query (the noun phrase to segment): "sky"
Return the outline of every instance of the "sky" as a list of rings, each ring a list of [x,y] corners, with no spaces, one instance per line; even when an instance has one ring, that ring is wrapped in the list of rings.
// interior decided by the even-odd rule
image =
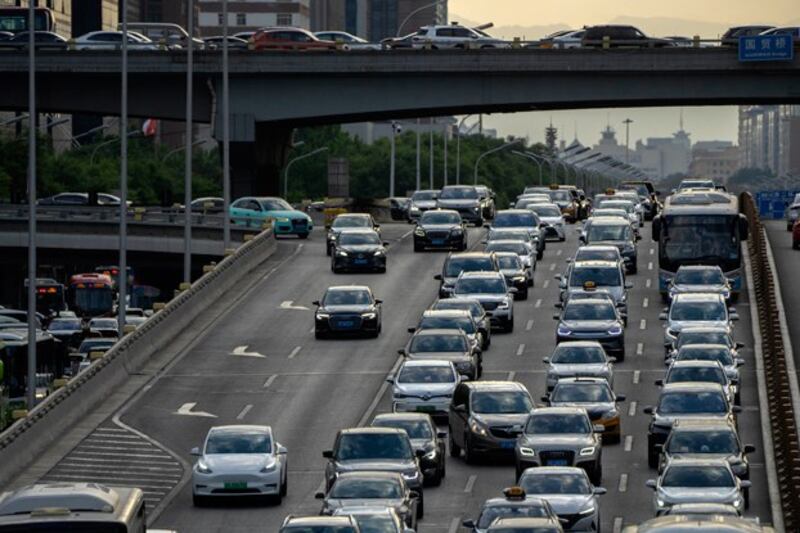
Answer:
[[[495,23],[489,33],[507,39],[519,36],[528,39],[535,39],[556,30],[611,22],[634,24],[649,35],[700,35],[706,38],[716,38],[730,26],[755,23],[782,25],[800,25],[800,3],[796,0],[672,0],[660,0],[449,0],[450,19],[466,24]],[[559,130],[559,137],[570,143],[576,137],[585,145],[595,144],[599,139],[601,130],[608,124],[617,131],[618,142],[624,143],[624,127],[621,122],[627,118],[635,120],[631,127],[631,146],[638,139],[669,136],[679,129],[681,108],[634,108],[497,114],[484,117],[484,127],[497,129],[501,135],[525,136],[534,141],[544,140],[544,129],[551,121]],[[691,134],[692,140],[726,140],[736,142],[738,123],[736,106],[683,108],[684,129]]]

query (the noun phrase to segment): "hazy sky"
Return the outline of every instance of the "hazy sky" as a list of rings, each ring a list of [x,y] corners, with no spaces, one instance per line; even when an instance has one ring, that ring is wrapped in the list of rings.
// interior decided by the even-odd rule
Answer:
[[[693,35],[699,33],[708,38],[715,38],[729,26],[749,23],[800,24],[800,0],[630,0],[449,0],[450,20],[462,20],[466,22],[493,22],[496,27],[489,32],[506,39],[520,33],[530,40],[548,32],[543,27],[578,27],[624,19],[655,35]],[[616,130],[619,142],[624,143],[624,126],[620,123],[626,118],[634,119],[631,129],[631,145],[639,138],[669,136],[679,128],[680,108],[622,109],[516,113],[484,117],[484,127],[497,128],[502,136],[509,134],[527,136],[533,141],[542,140],[544,127],[551,121],[559,130],[559,137],[571,142],[577,127],[578,137],[585,145],[595,144],[607,122]],[[736,106],[684,108],[684,127],[694,141],[715,139],[736,141],[738,124]]]

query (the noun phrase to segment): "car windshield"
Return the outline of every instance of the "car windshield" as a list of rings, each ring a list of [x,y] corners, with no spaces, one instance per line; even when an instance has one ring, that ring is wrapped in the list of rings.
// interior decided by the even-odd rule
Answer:
[[[258,201],[265,211],[289,211],[294,210],[291,205],[282,199],[263,199]]]
[[[334,484],[328,496],[329,498],[338,499],[399,499],[403,497],[403,491],[399,482],[395,480],[385,479],[339,479]]]
[[[725,373],[721,368],[707,367],[675,367],[669,373],[667,383],[688,382],[708,382],[717,383],[724,386],[727,383]]]
[[[471,400],[472,412],[479,414],[510,414],[527,413],[534,407],[528,394],[522,391],[477,391],[472,394]]]
[[[270,435],[262,432],[243,433],[221,432],[212,432],[208,437],[205,448],[205,454],[266,454],[271,453],[272,447]]]
[[[497,278],[464,278],[459,279],[455,287],[455,292],[461,294],[506,294],[507,288],[503,279]]]
[[[531,434],[584,434],[591,433],[592,429],[587,416],[578,414],[535,414],[529,417],[524,433]]]
[[[738,454],[740,450],[738,441],[734,431],[724,430],[682,431],[675,430],[672,434],[666,446],[667,451],[671,453],[691,453],[724,454],[729,455]]]
[[[472,187],[447,187],[442,189],[439,199],[478,199],[479,197],[478,192]]]
[[[90,328],[101,328],[116,329],[117,325],[116,319],[92,319],[89,324]]]
[[[555,388],[551,396],[551,402],[583,403],[612,402],[613,398],[610,388],[605,383],[560,383]]]
[[[532,495],[553,494],[576,494],[587,495],[591,493],[591,489],[586,475],[575,473],[567,474],[543,474],[523,475],[519,481],[519,485],[524,489],[526,494]]]
[[[624,209],[606,208],[598,208],[592,210],[592,217],[613,216],[617,216],[627,218],[627,213]]]
[[[522,264],[518,256],[519,255],[505,255],[498,257],[498,262],[501,269],[516,270],[522,270]]]
[[[630,225],[616,224],[591,224],[587,234],[587,242],[616,241],[627,241],[631,240],[631,229]]]
[[[678,340],[678,347],[695,344],[718,344],[731,347],[732,343],[728,333],[721,331],[698,332],[684,331],[680,333]]]
[[[449,384],[456,382],[456,377],[452,369],[448,366],[413,366],[405,365],[401,370],[396,381],[403,384],[410,383],[435,384]]]
[[[622,285],[622,279],[619,267],[577,267],[572,270],[569,286],[574,287],[582,287],[588,282],[593,282],[595,286],[600,287],[607,286],[614,287]]]
[[[564,311],[562,319],[566,321],[583,320],[609,321],[616,320],[616,314],[614,305],[610,303],[588,303],[585,301],[569,301]]]
[[[719,285],[724,284],[725,280],[723,273],[720,269],[679,269],[674,279],[674,284],[695,285]]]
[[[551,362],[555,364],[581,364],[604,363],[606,360],[605,352],[601,346],[570,346],[562,344],[557,346],[551,358]]]
[[[572,196],[570,192],[565,190],[557,190],[555,191],[549,191],[548,195],[549,195],[552,202],[559,203],[568,203],[572,201]]]
[[[381,241],[376,233],[344,232],[339,236],[339,245],[380,245]]]
[[[463,257],[453,256],[446,261],[445,273],[446,277],[456,277],[463,272],[486,271],[496,271],[495,264],[491,257]]]
[[[488,252],[510,252],[519,255],[528,255],[530,252],[528,246],[523,241],[515,241],[511,242],[505,241],[490,241],[486,246],[485,250]]]
[[[671,307],[670,319],[677,321],[724,321],[726,318],[726,308],[724,302],[720,301],[698,302],[683,302],[679,301],[673,303]]]
[[[527,517],[544,518],[548,517],[548,509],[542,505],[514,505],[508,504],[506,505],[494,505],[483,509],[477,523],[477,529],[487,529],[497,518],[522,517]]]
[[[664,473],[661,483],[662,487],[682,487],[701,488],[724,487],[734,487],[735,483],[731,472],[723,466],[703,466],[695,465],[689,466],[678,465],[669,467]]]
[[[343,433],[339,439],[336,459],[340,461],[374,459],[387,459],[410,460],[413,455],[407,438],[398,433]]]
[[[662,394],[659,402],[658,411],[661,414],[684,414],[717,413],[721,414],[727,412],[728,407],[722,392],[703,392],[681,391],[679,392],[670,392]]]
[[[63,331],[78,331],[82,329],[80,320],[70,319],[55,319],[48,325],[48,330],[52,331],[56,330]]]
[[[326,293],[322,304],[326,306],[339,305],[368,305],[373,302],[370,295],[367,291],[359,290],[334,290]]]
[[[621,210],[628,214],[634,211],[635,205],[631,202],[616,200],[606,199],[601,201],[598,207],[602,209],[608,209]]]
[[[421,320],[419,329],[459,329],[468,334],[474,334],[476,331],[475,325],[470,317],[452,317],[432,316],[430,317],[423,317]]]
[[[432,211],[428,211],[423,213],[420,219],[420,225],[456,225],[461,223],[461,216],[457,213],[453,213]]]
[[[492,228],[489,233],[488,240],[491,241],[505,240],[520,241],[530,241],[531,237],[527,230],[523,228],[516,229],[512,228],[501,229],[497,228]]]
[[[397,533],[397,527],[393,519],[389,516],[367,516],[353,515],[359,527],[360,533]]]
[[[356,533],[354,528],[349,526],[315,526],[289,526],[283,527],[280,531],[280,533]]]
[[[448,298],[437,302],[433,308],[437,310],[466,310],[470,311],[473,317],[477,319],[483,314],[483,309],[480,304],[481,303],[455,298]]]
[[[366,217],[356,217],[350,216],[348,217],[337,217],[334,221],[332,225],[333,228],[342,228],[365,227],[370,227],[370,220]]]
[[[398,420],[394,419],[380,420],[374,420],[373,426],[378,427],[387,427],[401,429],[405,431],[411,439],[430,439],[433,435],[430,423],[424,420]]]
[[[616,249],[610,249],[606,250],[602,249],[594,249],[590,247],[584,247],[578,249],[575,257],[575,261],[587,261],[591,260],[612,261],[619,261],[620,255]]]
[[[541,217],[561,217],[562,214],[560,209],[556,206],[546,205],[532,205],[528,208],[535,212]]]
[[[680,350],[676,359],[682,360],[718,361],[724,366],[729,366],[733,365],[733,359],[730,350],[724,346],[716,347],[702,347],[688,346]]]
[[[409,351],[413,353],[457,352],[464,353],[468,351],[467,339],[461,335],[448,335],[443,334],[439,335],[419,335],[414,337],[411,341]]]
[[[431,201],[436,199],[437,195],[436,191],[416,191],[412,196],[412,201]]]
[[[538,225],[536,218],[533,213],[517,212],[512,213],[498,213],[493,222],[493,227],[503,228],[504,227],[537,227]]]

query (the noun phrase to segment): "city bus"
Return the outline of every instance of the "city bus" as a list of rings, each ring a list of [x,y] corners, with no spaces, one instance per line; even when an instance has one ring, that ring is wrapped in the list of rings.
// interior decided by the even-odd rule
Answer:
[[[706,265],[719,266],[730,280],[734,298],[742,288],[742,242],[747,240],[749,231],[747,219],[740,213],[738,198],[723,191],[699,190],[688,190],[673,194],[667,198],[661,211],[653,220],[652,237],[658,244],[659,276],[659,289],[662,296],[666,301],[669,282],[681,265]]]
[[[65,295],[64,285],[51,278],[38,278],[35,280],[36,286],[35,290],[36,298],[36,311],[45,316],[51,315],[67,309]],[[27,278],[24,284],[27,289],[28,283]]]
[[[92,273],[85,273],[71,276],[67,292],[68,306],[78,315],[85,318],[103,316],[111,313],[113,309],[114,299],[113,283],[111,277],[104,274]]]
[[[15,34],[18,33],[28,31],[29,13],[28,7],[0,7],[0,31],[7,31]],[[42,7],[36,7],[34,13],[34,22],[36,31],[41,31],[56,32],[56,27],[55,18],[53,13],[50,9]]]
[[[0,533],[68,532],[95,533],[146,533],[146,512],[143,492],[140,488],[109,487],[96,483],[67,483],[59,482],[37,484],[0,494]]]
[[[115,265],[104,265],[95,267],[95,272],[99,274],[103,274],[110,277],[112,281],[112,287],[115,292],[118,290],[119,276],[119,267]],[[132,267],[128,266],[126,267],[127,273],[127,284],[126,286],[130,288],[134,283],[134,275]]]

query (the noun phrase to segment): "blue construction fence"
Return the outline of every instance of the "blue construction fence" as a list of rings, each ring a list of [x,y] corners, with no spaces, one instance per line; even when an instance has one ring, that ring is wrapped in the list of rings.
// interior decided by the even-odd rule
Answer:
[[[795,197],[800,191],[777,190],[775,191],[763,191],[756,193],[756,202],[759,212],[760,219],[780,219],[784,218],[786,209],[793,201]]]

